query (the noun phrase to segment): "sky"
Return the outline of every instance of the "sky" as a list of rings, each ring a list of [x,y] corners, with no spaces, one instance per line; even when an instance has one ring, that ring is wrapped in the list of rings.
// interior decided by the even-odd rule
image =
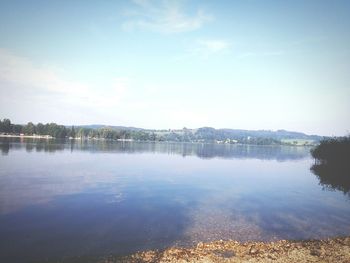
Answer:
[[[54,122],[67,125],[90,124],[104,124],[163,129],[210,127],[218,128],[279,130],[283,129],[321,135],[345,135],[350,133],[350,1],[324,1],[320,0],[298,1],[264,1],[244,0],[240,1],[152,0],[97,1],[87,0],[34,1],[0,0],[0,118],[10,118],[13,123],[42,122]]]

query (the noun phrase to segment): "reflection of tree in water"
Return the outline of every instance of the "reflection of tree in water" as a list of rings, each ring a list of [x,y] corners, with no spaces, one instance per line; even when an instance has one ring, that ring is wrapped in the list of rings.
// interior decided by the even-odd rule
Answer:
[[[4,155],[8,155],[10,148],[10,143],[8,142],[3,142],[5,143],[1,143],[0,146],[1,153]]]
[[[26,141],[27,146],[28,145],[31,145],[36,148],[34,149],[38,152],[50,152],[61,151],[65,149],[65,145],[54,140],[38,140],[36,141]]]
[[[318,178],[320,180],[320,184],[324,186],[329,189],[339,190],[350,196],[350,136],[346,136],[348,137],[344,137],[325,139],[320,142],[318,146],[311,150],[311,154],[315,159],[316,163],[310,168],[313,172]]]
[[[317,176],[319,180],[321,185],[330,190],[337,190],[341,191],[345,194],[348,194],[350,198],[350,164],[345,164],[341,165],[341,164],[336,165],[324,164],[316,164],[311,167],[311,171]]]
[[[26,139],[20,138],[1,138],[0,143],[0,149],[2,153],[2,154],[6,155],[8,154],[10,150],[17,150],[25,148],[25,150],[29,153],[34,151],[39,152],[50,152],[63,151],[68,146],[66,145],[71,145],[69,142],[54,140],[39,139],[25,138]]]
[[[116,153],[164,153],[173,155],[192,156],[196,156],[203,159],[217,158],[232,159],[230,158],[245,159],[253,158],[258,159],[283,161],[288,160],[296,160],[306,158],[309,154],[308,149],[304,147],[279,146],[265,146],[243,145],[210,144],[194,143],[141,142],[120,142],[104,140],[91,140],[87,141],[73,140],[62,140],[26,139],[21,141],[15,138],[0,141],[0,147],[3,152],[7,153],[12,150],[25,148],[28,153],[34,151],[38,152],[73,151],[105,152]]]

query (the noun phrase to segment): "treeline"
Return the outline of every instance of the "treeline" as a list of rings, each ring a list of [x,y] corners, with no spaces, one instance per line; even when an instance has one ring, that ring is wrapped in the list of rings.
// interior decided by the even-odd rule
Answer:
[[[0,123],[0,133],[4,134],[25,135],[34,135],[51,136],[57,138],[101,139],[116,140],[155,141],[186,142],[213,142],[227,144],[233,144],[238,143],[256,145],[278,145],[287,144],[282,142],[280,138],[281,134],[285,134],[285,136],[291,136],[292,132],[282,131],[273,132],[271,131],[250,131],[242,130],[216,129],[209,127],[204,127],[197,129],[189,129],[185,128],[178,130],[148,130],[136,128],[131,128],[119,126],[110,127],[106,126],[75,126],[70,127],[53,123],[42,124],[42,123],[35,124],[31,122],[24,125],[16,124],[12,124],[9,119],[3,119]],[[305,136],[301,135],[296,134],[296,136]]]
[[[282,144],[281,140],[270,137],[260,133],[256,132],[257,136],[253,136],[252,132],[241,130],[217,129],[209,127],[205,127],[195,130],[197,131],[193,134],[196,140],[201,141],[219,141],[225,143],[240,143],[244,144],[263,145],[278,145]]]
[[[336,164],[340,163],[350,165],[350,136],[342,137],[325,139],[320,142],[320,144],[311,150],[311,155],[321,163],[330,164]]]
[[[30,135],[48,135],[56,138],[75,137],[75,131],[74,127],[70,128],[65,127],[65,126],[54,123],[49,123],[45,124],[39,123],[36,125],[31,122],[29,122],[25,125],[16,124],[12,124],[9,119],[4,119],[1,121],[0,119],[0,133],[17,135],[21,134]]]
[[[11,123],[10,119],[4,119],[0,121],[0,134],[18,135],[22,134],[27,135],[40,135],[44,136],[48,135],[57,138],[62,138],[103,139],[117,140],[120,139],[130,139],[144,141],[152,141],[163,140],[153,132],[148,132],[140,130],[135,131],[129,130],[122,130],[105,127],[96,129],[92,128],[80,127],[67,127],[63,125],[59,125],[55,123],[50,123],[44,124],[40,123],[36,124],[29,122],[25,125],[15,124]]]

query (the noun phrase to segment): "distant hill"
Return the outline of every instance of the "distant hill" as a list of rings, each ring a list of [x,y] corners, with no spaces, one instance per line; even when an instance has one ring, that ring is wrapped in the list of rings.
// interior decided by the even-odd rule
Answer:
[[[169,129],[167,130],[163,129],[159,130],[153,129],[146,129],[134,127],[116,126],[97,124],[93,124],[91,125],[85,125],[75,126],[78,130],[79,128],[90,129],[101,129],[105,128],[118,131],[141,132],[149,134],[154,134],[163,140],[168,141],[206,141],[204,142],[213,141],[235,141],[243,143],[262,144],[278,144],[282,142],[286,144],[308,144],[320,141],[325,137],[317,135],[310,135],[300,132],[281,130],[274,131],[270,130],[255,130],[233,129],[217,129],[210,127],[203,127],[195,129]]]
[[[138,131],[145,130],[145,129],[133,127],[121,126],[106,125],[100,124],[92,124],[90,125],[77,125],[74,127],[81,128],[94,129],[109,128],[117,130],[121,130]]]
[[[279,140],[284,139],[301,139],[316,140],[316,141],[320,140],[324,137],[323,136],[315,135],[308,135],[304,133],[300,132],[281,130],[274,131],[268,130],[250,130],[230,129],[220,129],[217,131],[222,131],[231,135],[232,136],[248,136],[257,137],[270,138],[274,138]]]
[[[209,140],[214,140],[227,141],[228,139],[237,141],[242,143],[263,144],[276,144],[281,143],[298,145],[303,144],[311,144],[319,141],[323,139],[324,137],[317,135],[308,135],[304,133],[291,131],[281,130],[274,131],[268,130],[253,130],[231,129],[216,129],[209,127],[203,127],[195,130],[195,137],[199,138],[206,141]]]
[[[263,145],[314,145],[326,137],[315,135],[308,135],[304,133],[291,131],[281,130],[274,131],[268,130],[254,130],[232,129],[217,129],[210,127],[203,127],[196,129],[161,129],[163,130],[136,128],[138,127],[115,126],[98,124],[84,125],[78,125],[70,126],[53,123],[42,123],[34,124],[30,121],[25,125],[11,123],[10,119],[0,119],[0,135],[4,136],[12,135],[21,136],[25,135],[34,136],[38,135],[49,136],[54,138],[87,139],[91,139],[141,141],[156,141],[179,142],[197,142],[201,143],[206,142],[211,143],[240,144]]]

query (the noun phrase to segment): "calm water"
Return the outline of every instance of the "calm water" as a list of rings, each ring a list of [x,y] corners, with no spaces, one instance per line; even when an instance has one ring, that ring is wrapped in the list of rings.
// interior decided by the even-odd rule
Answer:
[[[172,245],[189,245],[196,242],[223,239],[254,240],[293,239],[306,239],[350,234],[350,200],[348,195],[336,190],[331,191],[320,184],[318,178],[309,170],[313,162],[309,155],[309,148],[196,144],[97,142],[84,142],[27,141],[0,139],[0,262],[36,262],[83,256],[101,256],[111,254],[125,254],[145,249],[160,248]]]

